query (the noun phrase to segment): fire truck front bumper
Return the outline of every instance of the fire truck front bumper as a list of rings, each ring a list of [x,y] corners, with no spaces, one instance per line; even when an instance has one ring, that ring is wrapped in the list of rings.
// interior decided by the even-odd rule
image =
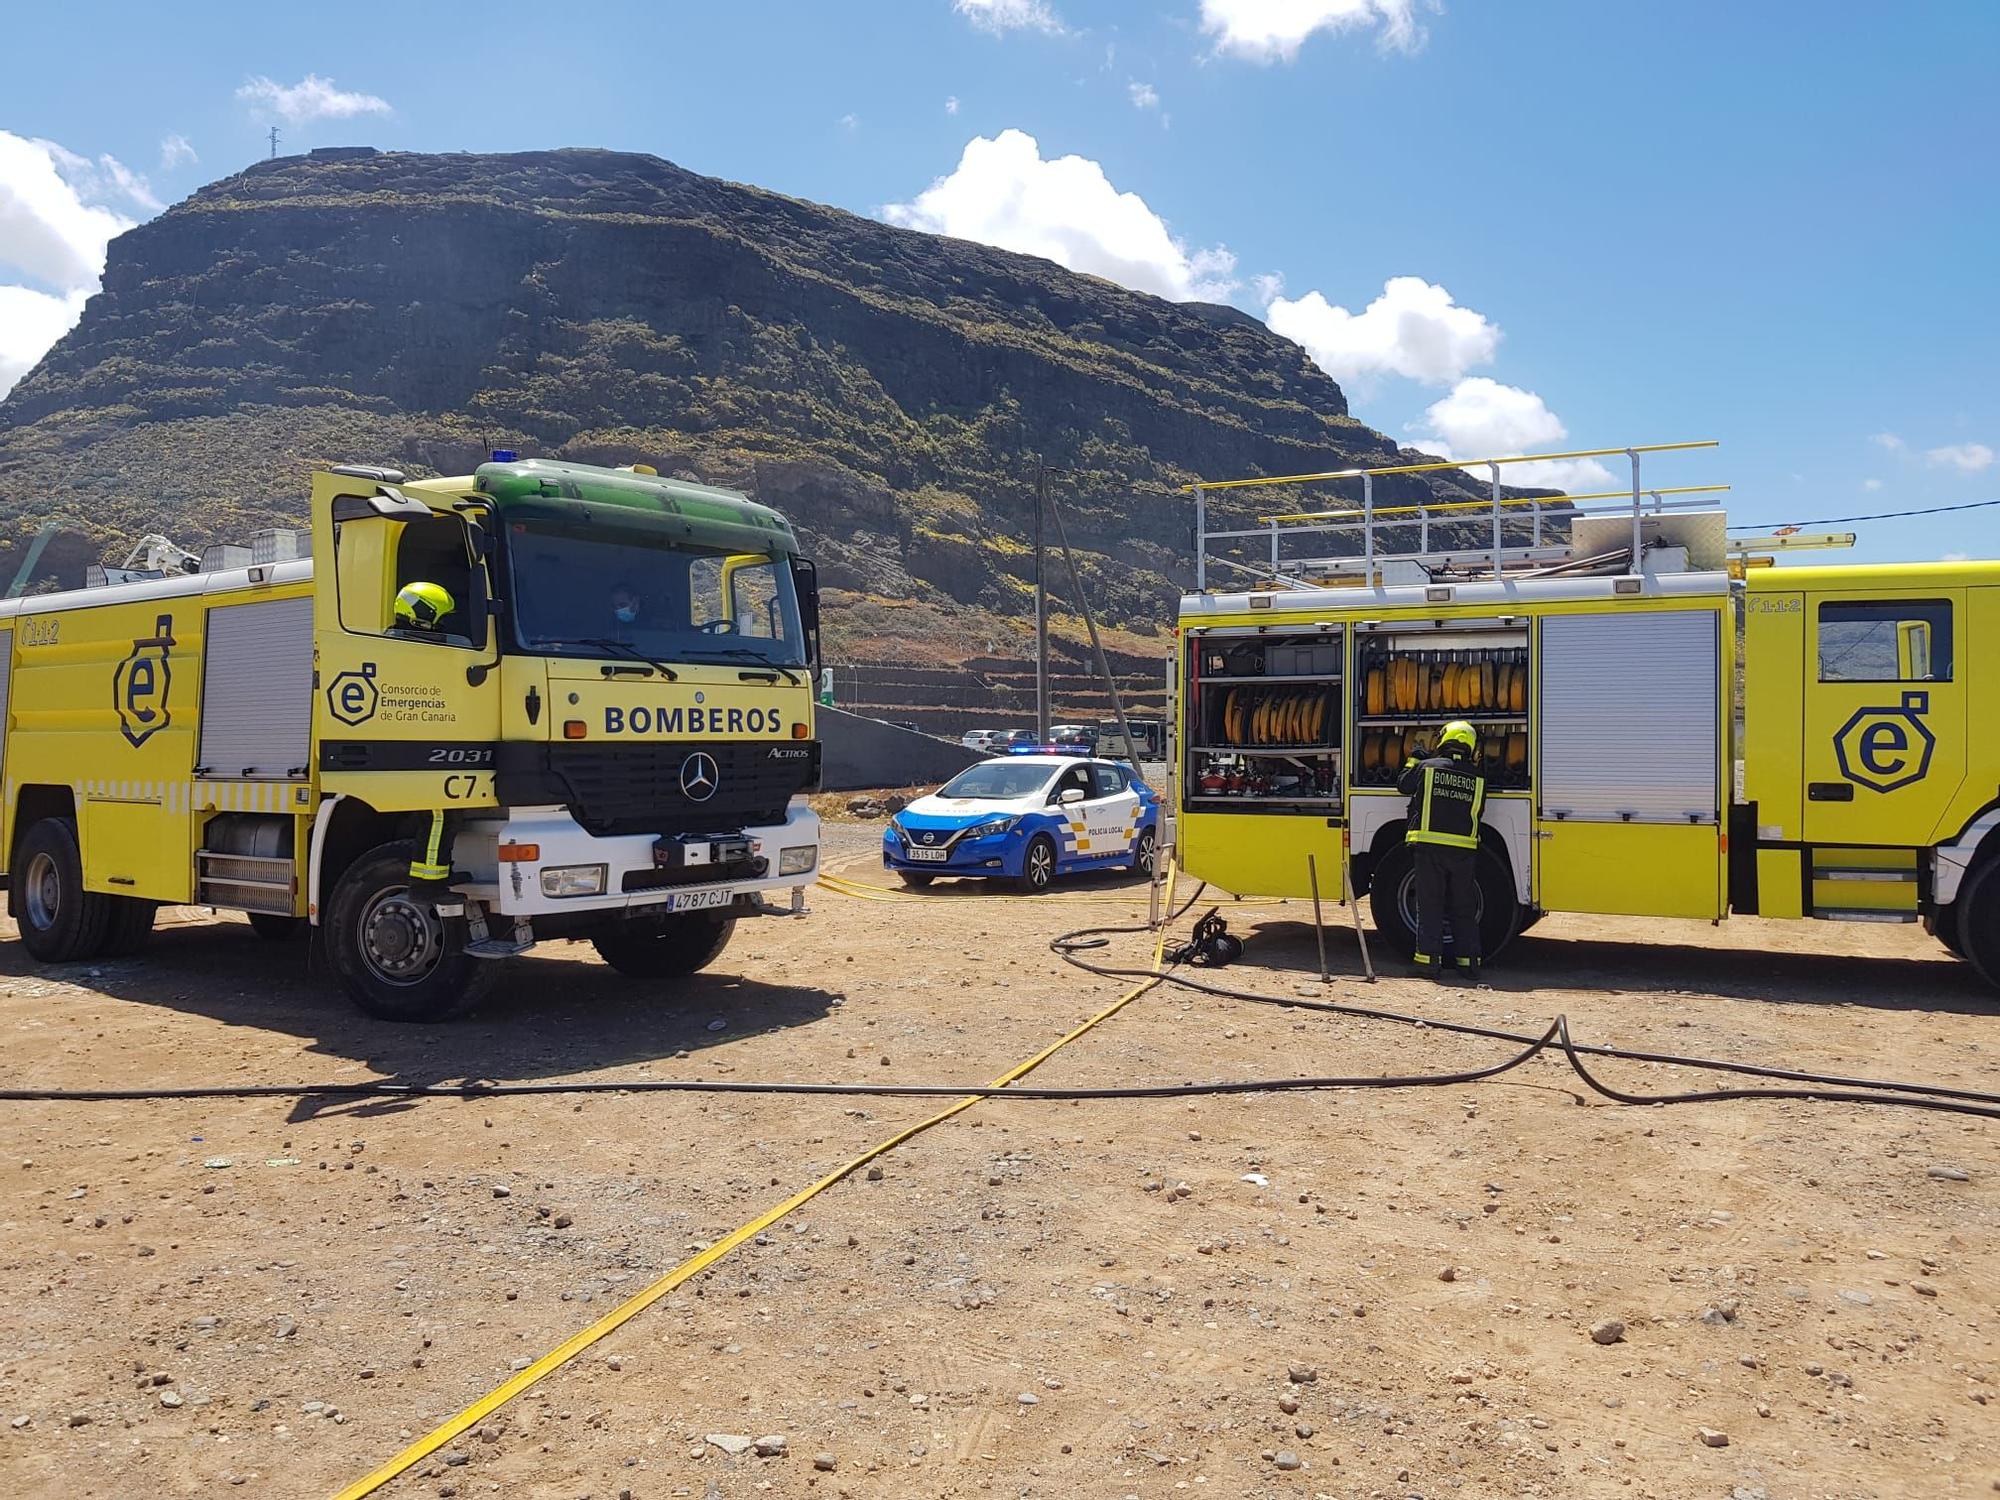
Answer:
[[[650,913],[798,914],[804,911],[804,892],[817,876],[820,850],[820,819],[801,798],[792,802],[781,824],[680,835],[591,835],[562,806],[510,808],[503,819],[483,819],[464,825],[453,844],[454,889],[500,916],[546,917],[646,910]]]

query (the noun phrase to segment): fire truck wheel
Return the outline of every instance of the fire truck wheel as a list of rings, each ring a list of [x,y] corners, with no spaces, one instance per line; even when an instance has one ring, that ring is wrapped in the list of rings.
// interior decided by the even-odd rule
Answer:
[[[428,901],[411,893],[409,869],[420,848],[414,840],[386,842],[358,858],[339,878],[328,906],[324,935],[329,959],[350,996],[363,1011],[382,1020],[434,1023],[471,1006],[490,976],[491,962],[469,957]]]
[[[1045,833],[1032,839],[1023,854],[1022,872],[1016,879],[1016,887],[1025,894],[1035,895],[1048,891],[1054,883],[1058,857],[1056,845]]]
[[[142,950],[152,932],[158,903],[140,897],[105,897],[112,907],[107,921],[105,937],[99,951],[102,956],[111,957],[128,956]]]
[[[898,872],[899,878],[903,885],[915,889],[922,889],[930,887],[936,878],[932,873],[905,870]]]
[[[81,856],[75,825],[67,818],[38,820],[21,838],[14,861],[13,906],[23,944],[41,962],[58,963],[94,956],[102,946],[111,909],[107,897],[83,890]]]
[[[703,969],[721,954],[733,934],[735,919],[701,914],[690,914],[670,919],[663,929],[637,932],[604,932],[591,940],[602,959],[625,977],[637,979],[660,979],[686,976]]]
[[[1946,943],[1969,960],[1989,984],[2000,985],[2000,860],[1990,860],[1974,870],[1962,887],[1952,910],[1957,944]]]
[[[1414,856],[1407,844],[1398,844],[1379,859],[1371,875],[1369,897],[1372,922],[1381,941],[1406,960],[1416,951],[1417,911]],[[1478,850],[1476,872],[1482,952],[1487,959],[1497,955],[1516,934],[1520,913],[1510,872],[1504,862],[1488,848]]]
[[[274,942],[289,942],[306,934],[309,925],[305,918],[263,912],[247,912],[250,927],[259,939]]]

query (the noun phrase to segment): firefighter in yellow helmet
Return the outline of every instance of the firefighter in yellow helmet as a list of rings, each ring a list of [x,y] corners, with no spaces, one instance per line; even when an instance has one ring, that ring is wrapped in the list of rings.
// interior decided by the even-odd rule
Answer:
[[[1464,977],[1476,980],[1482,961],[1475,868],[1486,784],[1477,764],[1478,734],[1471,724],[1457,719],[1443,726],[1434,754],[1410,761],[1398,780],[1398,790],[1410,798],[1406,837],[1415,860],[1417,908],[1416,962],[1421,972],[1444,978],[1444,939],[1448,927],[1454,963]]]
[[[456,606],[452,595],[440,585],[418,580],[406,585],[395,596],[393,605],[394,627],[399,633],[435,635],[441,632],[443,620],[453,612]]]

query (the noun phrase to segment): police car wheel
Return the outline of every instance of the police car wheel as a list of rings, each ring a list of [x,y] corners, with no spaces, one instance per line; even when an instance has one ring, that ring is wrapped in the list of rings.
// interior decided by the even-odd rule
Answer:
[[[1016,881],[1017,887],[1026,894],[1041,894],[1053,886],[1056,871],[1057,853],[1055,843],[1046,835],[1037,835],[1024,850],[1022,872]]]
[[[929,887],[936,878],[934,874],[927,872],[909,871],[898,871],[901,882],[907,887],[921,889]]]
[[[1134,872],[1150,877],[1154,874],[1157,857],[1157,839],[1154,829],[1148,828],[1140,831],[1134,850],[1134,856],[1130,867]]]
[[[96,955],[103,945],[111,912],[107,897],[84,890],[80,849],[74,824],[66,818],[38,820],[22,837],[16,851],[11,885],[12,907],[24,946],[34,958],[47,963],[67,962]]]
[[[716,959],[727,946],[735,927],[735,919],[697,913],[670,918],[663,929],[603,932],[591,939],[594,947],[607,964],[629,979],[657,979],[679,977],[698,972]]]
[[[430,900],[412,890],[408,868],[420,854],[416,840],[399,840],[379,846],[358,858],[338,879],[327,911],[324,933],[328,956],[350,997],[365,1012],[380,1019],[403,1022],[435,1022],[469,1008],[489,977],[492,963],[467,956],[450,928],[438,917]]]

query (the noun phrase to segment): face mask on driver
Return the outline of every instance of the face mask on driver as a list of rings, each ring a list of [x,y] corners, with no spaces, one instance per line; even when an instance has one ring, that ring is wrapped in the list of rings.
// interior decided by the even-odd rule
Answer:
[[[635,605],[623,605],[615,607],[614,612],[615,618],[621,623],[631,623],[635,621],[638,612]]]

